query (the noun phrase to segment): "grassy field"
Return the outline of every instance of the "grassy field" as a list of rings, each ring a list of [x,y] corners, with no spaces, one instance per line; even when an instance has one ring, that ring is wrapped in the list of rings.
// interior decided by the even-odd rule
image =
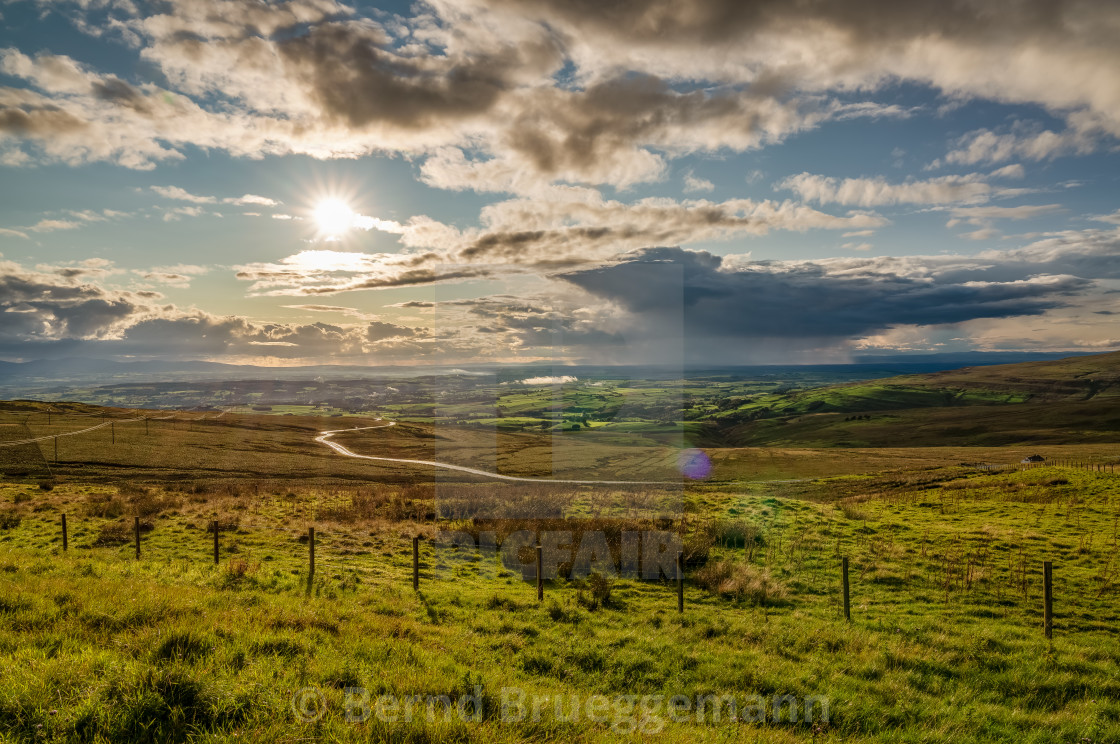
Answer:
[[[957,467],[927,467],[791,483],[761,483],[733,490],[712,482],[685,493],[682,530],[689,555],[685,613],[677,614],[671,582],[616,579],[604,586],[561,578],[548,583],[543,605],[517,571],[459,563],[424,540],[420,592],[410,590],[410,537],[471,524],[427,520],[425,496],[413,486],[208,486],[141,487],[71,482],[46,491],[10,481],[0,486],[0,655],[0,734],[20,741],[590,741],[661,737],[673,741],[949,741],[1106,742],[1120,738],[1120,568],[1117,564],[1120,476],[1054,468],[992,473]],[[625,696],[733,696],[742,718],[758,717],[758,697],[828,698],[828,722],[773,720],[730,722],[726,703],[717,721],[710,707],[671,718],[665,703],[627,704]],[[480,696],[483,717],[475,723],[420,706],[410,722],[346,721],[347,687],[364,687],[377,696]],[[609,507],[588,513],[589,489],[565,489],[550,494],[578,528],[610,526]],[[1041,633],[1041,561],[1055,561],[1055,637],[1051,645]],[[841,615],[838,566],[841,555],[851,558],[852,624]],[[569,721],[573,694],[585,705],[596,694],[610,702],[604,714]],[[547,696],[538,721],[501,708],[505,701]],[[308,582],[306,527],[317,526],[317,573]],[[144,552],[137,561],[131,543],[131,515],[142,515]],[[221,522],[222,561],[214,566],[208,523]],[[70,515],[70,550],[61,552],[58,516]],[[313,722],[296,712],[320,705],[325,713]],[[498,525],[499,542],[511,530],[525,523]]]
[[[58,741],[665,741],[1120,742],[1120,474],[1055,466],[1060,460],[1115,466],[1120,445],[1068,432],[1040,449],[1027,435],[1018,446],[945,446],[926,430],[929,445],[845,447],[770,446],[711,449],[711,477],[684,483],[676,470],[683,428],[652,421],[599,421],[588,429],[547,431],[425,421],[337,434],[335,440],[359,453],[457,463],[514,475],[666,480],[665,485],[593,486],[505,483],[430,468],[345,458],[313,440],[319,431],[384,424],[373,417],[309,416],[303,409],[244,412],[160,412],[12,403],[0,421],[0,444],[35,440],[0,450],[0,741]],[[626,563],[623,533],[671,536],[683,549],[685,611],[678,614],[671,566],[655,580],[612,574]],[[554,546],[557,532],[573,531],[575,554],[602,533],[610,557],[593,576],[578,575],[576,555],[552,556],[543,603],[535,599],[533,553],[515,549],[525,530]],[[503,546],[502,556],[466,560],[440,540],[454,533]],[[1042,562],[1054,563],[1054,640],[1042,633]],[[1017,403],[926,410],[970,412],[978,426],[991,411],[1015,417]],[[839,566],[849,558],[853,620],[843,619]],[[834,427],[876,426],[881,414],[844,422],[842,414],[811,414],[801,419],[838,418]],[[411,537],[420,536],[420,591],[411,590]],[[1014,463],[1035,452],[1048,458],[1045,466],[1020,469]],[[308,572],[309,527],[316,528],[316,572]],[[212,560],[214,521],[220,526],[221,561]],[[60,517],[69,518],[69,550],[61,550]],[[133,524],[141,524],[142,556],[135,557]],[[361,722],[347,718],[368,703],[372,714]],[[464,703],[467,721],[443,703]]]

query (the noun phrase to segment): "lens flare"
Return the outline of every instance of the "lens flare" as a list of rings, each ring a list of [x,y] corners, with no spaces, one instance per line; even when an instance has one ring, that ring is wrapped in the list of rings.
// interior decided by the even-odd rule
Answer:
[[[710,459],[704,451],[699,449],[685,449],[680,452],[678,458],[678,467],[681,473],[687,478],[693,480],[705,479],[710,475],[712,468]]]

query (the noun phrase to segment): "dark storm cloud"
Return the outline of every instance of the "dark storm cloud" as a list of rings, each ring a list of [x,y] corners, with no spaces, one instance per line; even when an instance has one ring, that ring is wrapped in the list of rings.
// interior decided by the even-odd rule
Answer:
[[[947,281],[927,276],[909,276],[899,273],[840,273],[827,264],[799,263],[770,264],[764,261],[727,267],[719,256],[673,248],[642,250],[609,266],[564,274],[557,277],[605,300],[622,305],[638,323],[654,332],[666,313],[682,314],[685,337],[738,339],[787,337],[847,339],[897,326],[952,324],[980,318],[1001,318],[1037,314],[1066,305],[1073,296],[1093,286],[1091,280],[1077,277],[1034,275],[1006,281]]]
[[[80,270],[74,275],[30,271],[9,262],[0,262],[0,336],[19,338],[99,337],[106,334],[123,321],[138,315],[143,310],[138,297],[130,293],[109,293],[94,285],[75,281],[87,272]]]

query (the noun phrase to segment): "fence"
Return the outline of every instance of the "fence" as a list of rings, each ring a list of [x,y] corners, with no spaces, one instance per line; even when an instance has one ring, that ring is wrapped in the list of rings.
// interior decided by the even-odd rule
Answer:
[[[1053,627],[1053,561],[1043,561],[1043,601],[1041,609],[1045,636],[1052,639]],[[676,549],[672,555],[673,572],[665,577],[675,585],[676,606],[678,613],[684,613],[686,576],[684,550]],[[837,588],[845,621],[852,623],[851,584],[849,574],[850,559],[845,555],[840,557]],[[545,598],[545,575],[544,548],[539,539],[533,547],[534,569],[532,579],[535,583],[537,602],[542,603]],[[423,565],[420,547],[422,539],[414,535],[411,539],[411,589],[418,593],[421,588],[421,569]],[[316,565],[316,529],[311,525],[306,533],[308,581],[309,591],[315,579]],[[212,546],[213,565],[219,566],[221,562],[221,523],[214,519],[206,529],[208,545]],[[137,515],[133,519],[133,540],[136,560],[142,559],[143,533],[141,518]],[[69,527],[71,523],[65,512],[59,514],[61,548],[64,553],[70,550]],[[457,548],[458,544],[451,537],[444,547]],[[657,580],[661,579],[663,565],[658,564]],[[441,543],[437,540],[432,546],[438,549]],[[649,575],[649,571],[639,571],[639,575]],[[503,547],[495,542],[495,549]]]

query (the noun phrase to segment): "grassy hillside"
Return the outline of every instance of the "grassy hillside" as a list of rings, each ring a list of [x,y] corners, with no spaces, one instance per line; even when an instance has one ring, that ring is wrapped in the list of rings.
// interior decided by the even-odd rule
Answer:
[[[724,412],[698,433],[698,440],[713,446],[756,446],[769,445],[823,447],[1047,445],[1073,443],[1120,441],[1120,352],[1060,360],[973,368],[816,389],[754,399],[737,410]]]
[[[801,484],[800,498],[779,497],[768,485],[734,493],[712,487],[687,500],[688,544],[707,550],[688,570],[685,613],[677,614],[672,584],[619,579],[598,590],[587,581],[549,581],[543,605],[520,576],[505,569],[487,576],[423,544],[420,593],[409,587],[410,535],[434,535],[432,523],[364,516],[368,498],[393,500],[392,488],[364,496],[320,489],[266,492],[73,485],[38,494],[16,484],[0,488],[0,740],[160,742],[391,741],[431,742],[626,741],[660,735],[667,741],[924,741],[1111,742],[1120,738],[1120,588],[1116,560],[1120,478],[1051,468],[999,475],[945,467],[881,477],[852,477]],[[349,722],[344,711],[347,687],[366,687],[373,699],[478,695],[482,720],[467,722],[421,703],[412,720]],[[744,708],[752,696],[827,697],[829,721],[797,722]],[[730,695],[744,720],[691,711],[673,722],[664,701],[678,694],[694,700]],[[1055,560],[1056,637],[1048,644],[1040,628],[1041,560]],[[841,554],[851,558],[852,623],[841,615],[838,566]],[[520,694],[541,700],[539,721],[500,706]],[[132,512],[145,515],[143,555],[134,558],[128,529]],[[317,573],[308,583],[306,527],[318,527]],[[206,524],[220,519],[223,560],[214,566]],[[59,550],[58,513],[70,514],[70,551]],[[585,707],[593,695],[609,702],[596,714]],[[582,711],[570,721],[573,695]]]

